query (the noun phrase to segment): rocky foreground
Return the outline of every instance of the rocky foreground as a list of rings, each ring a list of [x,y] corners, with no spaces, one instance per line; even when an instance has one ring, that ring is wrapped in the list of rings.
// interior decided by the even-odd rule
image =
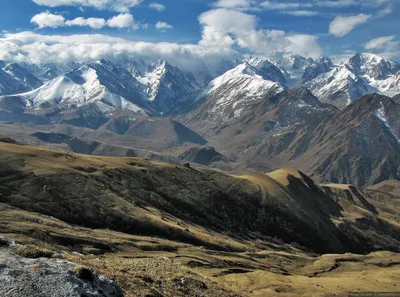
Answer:
[[[124,296],[123,292],[111,281],[99,276],[87,268],[81,267],[64,259],[48,258],[43,257],[35,259],[26,258],[18,255],[10,248],[4,246],[0,251],[0,288],[1,296],[6,297],[20,297],[24,296],[35,297],[67,297],[74,296],[97,297],[120,297]]]

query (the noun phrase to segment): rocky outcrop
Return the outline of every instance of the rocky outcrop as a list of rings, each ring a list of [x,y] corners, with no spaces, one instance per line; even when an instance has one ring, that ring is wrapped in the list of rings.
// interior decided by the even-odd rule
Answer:
[[[123,291],[112,282],[99,276],[87,268],[83,268],[77,269],[74,263],[63,260],[58,260],[46,258],[32,259],[25,258],[14,254],[8,247],[0,249],[0,295],[3,297],[20,297],[24,296],[35,297],[67,297],[74,296],[97,297],[124,297]]]

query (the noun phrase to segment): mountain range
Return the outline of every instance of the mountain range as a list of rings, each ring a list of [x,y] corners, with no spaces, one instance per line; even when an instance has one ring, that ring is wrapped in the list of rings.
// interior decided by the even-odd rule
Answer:
[[[0,132],[31,144],[61,148],[85,153],[111,155],[138,154],[171,160],[197,160],[204,165],[222,168],[231,171],[265,171],[287,166],[299,168],[318,181],[353,183],[363,186],[392,178],[400,180],[400,111],[400,64],[369,53],[356,54],[347,61],[340,61],[323,56],[315,60],[288,53],[276,53],[270,57],[251,57],[238,61],[224,61],[202,69],[182,70],[164,60],[149,63],[142,61],[113,61],[101,60],[89,63],[47,64],[32,65],[0,62]]]

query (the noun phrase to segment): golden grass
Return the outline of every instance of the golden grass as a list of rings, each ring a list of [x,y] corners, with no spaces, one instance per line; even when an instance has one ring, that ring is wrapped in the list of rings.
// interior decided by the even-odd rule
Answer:
[[[322,184],[319,186],[323,187],[334,188],[344,190],[348,190],[354,185],[346,184]]]
[[[173,167],[174,165],[166,163],[149,161],[139,158],[117,157],[109,157],[97,156],[78,154],[35,147],[10,144],[0,142],[0,152],[2,155],[2,163],[5,164],[15,162],[19,160],[24,160],[24,164],[25,170],[32,170],[37,174],[43,174],[56,173],[64,171],[83,171],[76,168],[92,168],[100,171],[107,168],[129,168],[144,169],[147,167],[152,166]],[[135,164],[134,167],[128,163]]]
[[[288,186],[289,184],[288,176],[290,175],[294,177],[299,179],[303,179],[299,171],[295,169],[291,168],[285,168],[270,172],[265,174],[267,175],[280,183],[285,186]]]

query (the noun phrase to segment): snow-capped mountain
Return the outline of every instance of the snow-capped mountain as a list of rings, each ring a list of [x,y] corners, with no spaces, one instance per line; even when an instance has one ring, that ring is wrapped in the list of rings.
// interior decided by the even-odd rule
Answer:
[[[143,105],[143,100],[141,92],[136,83],[131,79],[131,75],[127,72],[117,68],[106,61],[102,60],[92,64],[88,64],[70,72],[49,81],[39,88],[29,92],[11,96],[21,98],[27,110],[36,111],[41,109],[56,108],[63,108],[63,109],[80,107],[95,102],[102,106],[105,110],[111,108],[118,109],[122,108],[137,111],[141,110],[138,106]]]
[[[36,64],[22,63],[21,66],[28,70],[31,74],[37,77],[44,82],[55,78],[59,76],[69,72],[82,66],[85,63],[69,62],[67,63],[58,63],[60,64],[52,63],[46,63]]]
[[[317,59],[312,63],[307,66],[304,70],[302,77],[302,84],[303,84],[321,75],[330,71],[334,68],[334,65],[331,59],[327,57],[323,56],[321,56],[321,57]]]
[[[29,91],[37,88],[41,86],[42,82],[38,78],[33,75],[27,70],[18,64],[14,63],[6,63],[0,60],[0,95],[6,95]]]
[[[72,62],[64,64],[46,63],[37,65],[0,63],[0,99],[0,107],[5,111],[15,110],[39,114],[51,114],[52,118],[58,119],[61,113],[65,114],[80,108],[83,117],[88,114],[106,117],[115,110],[123,109],[141,113],[150,113],[157,116],[172,116],[186,112],[191,112],[198,108],[195,112],[199,117],[226,122],[246,115],[250,108],[261,102],[266,98],[292,86],[304,86],[314,95],[323,102],[333,104],[341,110],[361,96],[375,92],[392,96],[400,92],[400,64],[386,60],[378,56],[370,54],[357,54],[347,62],[339,63],[323,56],[315,60],[288,53],[275,53],[270,57],[251,57],[241,62],[225,60],[200,64],[199,69],[184,71],[164,60],[151,62],[127,59],[113,62],[105,60],[85,64]],[[43,78],[44,85],[37,77]]]
[[[287,84],[287,80],[284,74],[279,68],[267,60],[258,58],[254,57],[247,61],[248,64],[258,71],[264,80],[273,81],[278,83],[282,86],[286,86]]]
[[[211,121],[217,121],[227,122],[231,119],[240,117],[248,111],[248,107],[257,104],[268,95],[275,94],[283,90],[282,86],[277,80],[285,81],[283,76],[276,67],[267,61],[252,59],[250,61],[242,63],[213,80],[195,94],[187,98],[176,108],[175,112],[180,113],[192,110],[196,107],[200,106],[196,111],[202,118]]]
[[[322,73],[310,80],[305,81],[304,85],[316,96],[322,101],[332,104],[342,109],[350,103],[364,95],[374,93],[379,93],[389,96],[393,96],[400,93],[400,64],[386,60],[376,55],[364,53],[362,54],[357,54],[351,58],[348,62],[341,65],[333,65],[332,61],[324,59],[314,63],[310,68],[319,69]],[[310,76],[307,74],[310,78],[315,75]]]
[[[165,61],[156,61],[145,68],[142,63],[131,63],[127,65],[115,64],[105,60],[100,60],[95,63],[86,64],[48,81],[43,85],[34,90],[28,92],[24,89],[12,93],[6,101],[8,105],[12,97],[25,111],[36,112],[47,109],[71,109],[94,104],[106,113],[116,109],[126,109],[136,112],[151,112],[155,114],[163,114],[178,103],[178,100],[184,98],[199,88],[194,78],[189,73],[185,73],[177,68],[172,66]]]
[[[288,52],[276,52],[267,57],[266,59],[279,68],[285,76],[288,86],[297,86],[301,85],[303,75],[307,67],[313,63],[313,59],[304,57]]]
[[[150,64],[146,71],[142,74],[136,69],[132,74],[142,85],[145,96],[150,105],[152,110],[162,114],[169,111],[173,107],[178,104],[180,100],[188,96],[199,88],[194,77],[189,73],[185,73],[176,67],[172,66],[166,60],[161,60]]]

